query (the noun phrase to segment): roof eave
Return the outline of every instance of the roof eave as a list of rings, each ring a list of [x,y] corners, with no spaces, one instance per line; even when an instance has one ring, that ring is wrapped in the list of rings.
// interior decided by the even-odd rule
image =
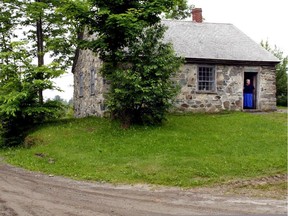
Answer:
[[[247,65],[252,66],[273,66],[275,67],[281,61],[260,61],[242,60],[236,60],[218,59],[214,59],[196,58],[185,58],[186,63],[190,63],[205,64],[215,64],[230,65],[247,66]]]

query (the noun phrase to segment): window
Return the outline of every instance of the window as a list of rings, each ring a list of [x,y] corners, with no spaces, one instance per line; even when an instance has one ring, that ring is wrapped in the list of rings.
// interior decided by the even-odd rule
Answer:
[[[84,79],[83,81],[84,77],[82,71],[79,76],[79,97],[83,97],[83,93],[84,85],[83,87],[84,81],[83,83]]]
[[[204,91],[213,92],[216,90],[215,85],[215,70],[214,66],[199,66],[198,69],[198,90],[200,91]]]
[[[95,69],[91,69],[90,82],[90,93],[91,95],[95,95]]]

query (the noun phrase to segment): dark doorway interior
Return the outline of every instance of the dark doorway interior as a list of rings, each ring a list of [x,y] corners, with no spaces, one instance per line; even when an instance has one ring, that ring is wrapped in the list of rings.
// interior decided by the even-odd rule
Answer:
[[[248,108],[243,106],[244,109],[256,109],[257,105],[257,72],[245,72],[244,75],[244,86],[245,84],[247,79],[250,79],[251,84],[254,86],[253,97],[253,106]]]

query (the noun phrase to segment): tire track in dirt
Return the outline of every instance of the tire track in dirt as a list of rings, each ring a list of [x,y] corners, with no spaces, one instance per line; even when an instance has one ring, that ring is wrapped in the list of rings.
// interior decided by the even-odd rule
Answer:
[[[69,215],[98,216],[116,215],[135,216],[150,215],[218,215],[281,214],[286,215],[287,211],[286,200],[264,199],[259,199],[246,197],[218,194],[209,189],[204,192],[196,189],[184,190],[178,188],[158,187],[143,185],[115,185],[71,180],[63,177],[53,177],[35,172],[28,171],[8,165],[0,161],[0,215],[9,216],[23,215],[28,216]]]

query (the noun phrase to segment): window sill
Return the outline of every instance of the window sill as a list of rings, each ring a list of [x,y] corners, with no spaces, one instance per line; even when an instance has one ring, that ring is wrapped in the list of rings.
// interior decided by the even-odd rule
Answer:
[[[196,94],[217,94],[217,92],[213,91],[196,91]]]

